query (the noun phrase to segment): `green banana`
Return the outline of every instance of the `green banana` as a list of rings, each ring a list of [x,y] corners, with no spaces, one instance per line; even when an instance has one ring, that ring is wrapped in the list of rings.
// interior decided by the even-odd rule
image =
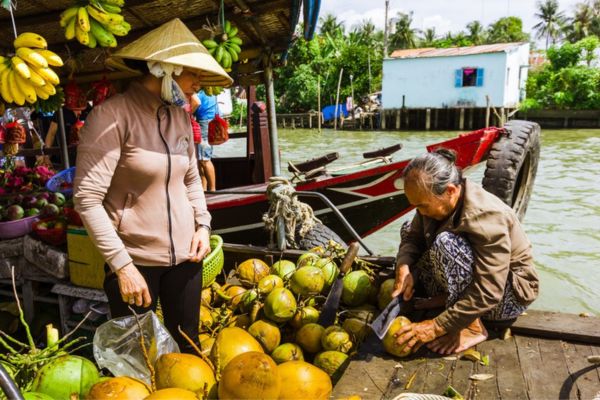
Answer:
[[[214,56],[215,52],[217,48],[215,46],[214,48],[210,48],[208,49],[209,53],[210,54]]]
[[[229,38],[232,38],[236,36],[238,32],[238,28],[232,25],[230,30],[227,34]]]
[[[92,49],[97,47],[97,39],[93,33],[94,32],[89,32],[88,35],[88,41],[89,39],[87,46]]]
[[[231,25],[230,21],[225,21],[224,28],[223,26],[224,31],[228,36],[231,29]]]
[[[120,14],[122,11],[121,7],[103,2],[100,2],[100,5],[105,12],[109,13]]]
[[[232,50],[239,54],[241,51],[241,47],[236,44],[232,42],[228,42],[228,47]]]
[[[236,44],[239,46],[240,46],[244,43],[243,42],[241,38],[236,36],[229,39],[229,42]]]
[[[103,47],[117,47],[117,42],[113,34],[105,29],[100,23],[93,19],[90,19],[91,32],[96,38],[99,45]]]
[[[232,63],[235,62],[237,62],[239,59],[239,54],[234,50],[230,48],[228,48],[228,52],[230,55]]]
[[[117,25],[106,25],[105,28],[110,32],[116,36],[126,36],[129,32],[126,28],[126,27],[121,24]]]
[[[102,0],[101,3],[114,6],[123,7],[125,4],[125,0]]]
[[[207,39],[203,41],[202,44],[208,49],[214,48],[218,46],[218,43],[215,41],[211,39]]]
[[[74,6],[74,7],[69,8],[64,11],[60,14],[60,26],[64,28],[65,27],[69,24],[70,20],[75,17],[78,13],[79,8],[78,6]]]
[[[222,57],[221,63],[222,67],[226,69],[230,67],[232,63],[232,59],[230,54],[228,51],[224,51]]]
[[[220,45],[216,48],[214,59],[219,63],[221,63],[221,61],[225,52],[224,47]]]

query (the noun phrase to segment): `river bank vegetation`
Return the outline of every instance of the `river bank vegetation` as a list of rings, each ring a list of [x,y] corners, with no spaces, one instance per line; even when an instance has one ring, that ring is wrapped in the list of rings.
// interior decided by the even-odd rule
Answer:
[[[544,0],[537,4],[536,21],[533,32],[525,32],[521,18],[514,16],[500,18],[487,26],[476,20],[466,25],[465,29],[458,32],[438,33],[433,27],[422,31],[414,27],[412,13],[398,14],[390,25],[387,49],[388,57],[394,50],[421,47],[451,47],[526,41],[531,41],[533,50],[544,61],[531,67],[527,84],[527,98],[522,105],[522,109],[600,109],[600,71],[596,63],[596,56],[600,43],[600,0],[583,1],[567,12],[560,10],[557,0]],[[341,73],[340,100],[353,95],[356,104],[363,104],[368,94],[381,90],[383,60],[385,44],[384,32],[368,20],[348,29],[343,22],[332,15],[326,15],[321,18],[319,29],[313,40],[309,41],[299,38],[289,52],[287,64],[277,70],[276,93],[278,111],[283,112],[305,112],[317,109],[319,96],[322,107],[329,104],[335,104],[337,88]]]

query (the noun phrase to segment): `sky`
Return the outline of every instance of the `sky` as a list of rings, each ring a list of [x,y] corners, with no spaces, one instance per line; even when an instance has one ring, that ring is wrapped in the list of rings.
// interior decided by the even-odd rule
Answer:
[[[511,15],[518,16],[523,20],[525,32],[531,32],[533,27],[537,22],[535,16],[537,0],[421,0],[417,1],[401,0],[390,0],[390,18],[394,17],[398,12],[405,12],[414,11],[413,23],[416,28],[421,29],[435,27],[438,35],[442,35],[449,31],[455,32],[465,29],[466,24],[474,20],[479,20],[486,26],[499,18]],[[320,15],[333,14],[349,28],[369,19],[379,28],[383,30],[384,20],[385,0],[322,0]],[[574,5],[584,0],[559,0],[560,6],[567,16],[571,16]]]

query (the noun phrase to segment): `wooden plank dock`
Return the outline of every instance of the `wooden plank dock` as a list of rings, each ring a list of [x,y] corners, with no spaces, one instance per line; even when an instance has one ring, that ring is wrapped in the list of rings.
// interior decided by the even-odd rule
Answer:
[[[375,336],[371,335],[352,360],[334,389],[333,398],[338,399],[356,395],[364,399],[392,399],[403,393],[420,393],[441,395],[450,385],[466,399],[525,399],[529,400],[570,399],[588,400],[600,399],[600,364],[592,364],[586,359],[590,356],[600,355],[600,318],[565,314],[530,311],[516,322],[511,330],[513,336],[504,340],[500,338],[491,339],[477,346],[476,350],[489,357],[489,366],[455,356],[444,357],[431,352],[423,347],[417,354],[405,359],[394,358],[386,354]],[[476,374],[491,374],[492,378],[480,381],[471,379]]]

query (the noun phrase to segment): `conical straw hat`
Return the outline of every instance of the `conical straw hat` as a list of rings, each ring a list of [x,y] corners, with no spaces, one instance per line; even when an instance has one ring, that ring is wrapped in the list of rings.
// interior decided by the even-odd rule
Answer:
[[[122,60],[126,59],[152,61],[159,61],[189,68],[201,71],[202,80],[200,85],[207,86],[229,86],[233,83],[232,79],[210,54],[195,36],[180,19],[176,18],[151,31],[121,49],[111,56],[107,63],[118,68],[124,66]]]

